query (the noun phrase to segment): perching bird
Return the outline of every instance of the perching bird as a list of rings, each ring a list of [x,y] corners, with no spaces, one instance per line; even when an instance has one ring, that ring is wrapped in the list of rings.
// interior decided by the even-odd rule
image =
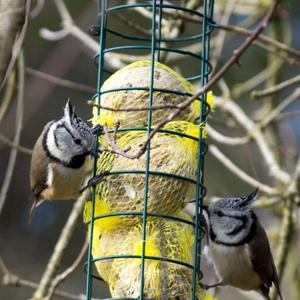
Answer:
[[[52,121],[45,126],[34,147],[31,161],[30,176],[30,184],[34,197],[34,201],[30,212],[30,216],[35,208],[35,207],[47,199],[52,200],[76,198],[80,195],[80,189],[86,174],[87,156],[91,154],[93,137],[91,129],[76,115],[74,109],[68,99],[64,109],[64,116],[58,120]]]
[[[93,125],[98,124],[103,125],[106,121],[108,128],[113,129],[116,122],[120,122],[120,128],[139,127],[145,127],[148,122],[148,110],[135,110],[138,109],[148,107],[149,103],[149,90],[151,78],[151,61],[147,60],[142,60],[130,64],[119,70],[107,79],[101,88],[101,105],[105,107],[110,107],[114,109],[135,109],[131,111],[111,111],[104,108],[100,110],[100,115],[96,106],[93,111]],[[189,95],[194,93],[194,88],[192,84],[178,73],[162,63],[155,62],[154,67],[154,90],[152,96],[152,106],[166,105],[169,106],[181,104]],[[200,110],[201,102],[195,101],[181,112],[175,119],[193,122],[200,116]],[[152,111],[152,126],[156,125],[163,119],[175,110],[171,107],[167,107],[163,109],[156,109]],[[212,93],[210,92],[207,98],[208,105],[212,105]],[[159,89],[165,90],[164,92],[157,90]],[[97,97],[94,102],[97,103]]]
[[[282,299],[279,285],[279,281],[276,269],[271,252],[269,242],[265,231],[259,222],[256,215],[251,209],[251,205],[257,198],[258,188],[254,192],[247,196],[236,198],[225,198],[202,208],[207,211],[209,223],[209,248],[216,272],[221,281],[216,285],[227,285],[246,290],[255,290],[261,294],[265,299],[270,299],[269,294],[269,290],[273,283],[277,289],[280,299]]]
[[[99,225],[98,219],[94,224],[92,251],[93,257],[96,261],[95,264],[97,270],[102,279],[108,283],[113,298],[132,298],[137,299],[140,295],[141,273],[141,259],[143,243],[142,235],[143,229],[143,224],[139,223],[132,226],[103,231]],[[146,225],[145,256],[161,257],[166,259],[175,260],[191,265],[193,262],[193,251],[194,237],[193,228],[191,225],[167,219],[148,216]],[[149,259],[145,259],[144,274],[144,298],[160,300],[173,299],[188,300],[192,299],[192,269],[180,264],[161,260]],[[206,292],[197,285],[197,299],[207,299],[214,300]],[[174,216],[191,222],[190,217],[182,211],[178,211]],[[102,256],[121,256],[115,259],[96,260]],[[121,257],[124,255],[137,256],[137,258],[131,258]]]
[[[201,125],[196,125],[192,123],[184,121],[171,121],[162,128],[168,132],[158,132],[151,141],[150,161],[149,166],[150,171],[148,189],[148,200],[147,204],[148,212],[166,214],[174,213],[185,206],[194,196],[194,185],[191,181],[196,179],[197,166],[196,161],[198,150],[198,138]],[[146,162],[146,153],[138,159],[133,160],[111,152],[103,152],[100,156],[98,162],[97,174],[101,174],[111,172],[112,174],[103,177],[101,181],[96,187],[96,202],[99,203],[97,213],[101,214],[117,212],[142,212],[144,207],[145,179],[144,173]],[[134,154],[147,139],[147,131],[131,131],[117,138],[117,145],[123,149],[130,146],[129,154]],[[141,217],[137,215],[135,216],[120,216],[112,218],[103,218],[99,220],[103,229],[112,229],[118,226],[131,225],[140,221]],[[172,174],[187,177],[183,179],[167,175]],[[105,141],[103,137],[99,142],[105,146]],[[192,138],[179,135],[181,134],[190,135]]]

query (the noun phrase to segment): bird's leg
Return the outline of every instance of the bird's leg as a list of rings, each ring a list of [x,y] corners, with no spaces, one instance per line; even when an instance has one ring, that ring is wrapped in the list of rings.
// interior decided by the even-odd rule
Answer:
[[[88,188],[96,185],[106,176],[110,173],[108,172],[104,172],[96,176],[91,178],[92,179],[89,179],[88,183],[82,188],[81,189],[79,192],[81,193]]]
[[[220,286],[224,286],[224,284],[222,280],[220,280],[220,281],[214,284],[210,285],[203,284],[203,287],[206,289],[208,289]]]

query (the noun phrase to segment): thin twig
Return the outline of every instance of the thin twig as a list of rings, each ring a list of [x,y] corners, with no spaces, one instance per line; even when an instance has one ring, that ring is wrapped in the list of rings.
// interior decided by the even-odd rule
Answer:
[[[112,153],[118,154],[127,158],[132,159],[139,158],[134,156],[127,153],[129,150],[128,148],[124,150],[123,150],[117,146],[116,140],[113,138],[112,140],[110,137],[107,126],[107,125],[106,121],[103,125],[103,130],[105,134],[106,139],[108,143],[112,148]],[[114,135],[115,137],[115,134]]]
[[[44,72],[28,67],[27,66],[26,71],[26,72],[31,75],[35,76],[42,79],[59,86],[82,92],[90,93],[94,93],[95,92],[95,88],[91,86],[86,85],[77,83],[72,81],[60,78]]]
[[[291,47],[287,46],[287,45],[276,40],[266,35],[261,34],[257,39],[260,43],[254,42],[257,46],[261,47],[263,45],[268,44],[275,47],[280,50],[296,57],[300,60],[300,51]],[[218,29],[224,30],[237,33],[242,35],[251,36],[253,33],[253,31],[242,27],[231,25],[220,23],[218,23],[217,26]],[[183,13],[179,13],[179,16],[184,20],[196,23],[201,23],[202,19],[201,18],[197,16],[193,16]],[[167,12],[166,10],[165,15],[172,14],[172,12]]]
[[[280,83],[269,88],[259,91],[253,91],[250,96],[256,99],[272,95],[283,90],[284,89],[299,82],[300,82],[300,75],[298,75],[294,77]]]
[[[36,2],[35,6],[31,9],[30,13],[30,17],[33,18],[37,17],[39,15],[43,8],[45,3],[45,0],[36,0]]]
[[[289,251],[291,249],[290,244],[292,239],[294,226],[293,216],[294,206],[292,199],[288,199],[287,203],[283,210],[282,223],[280,227],[278,252],[276,262],[279,280],[280,282],[283,276]],[[271,300],[276,300],[278,292],[276,288],[271,291]]]
[[[135,23],[131,21],[127,18],[122,15],[123,14],[117,13],[112,13],[111,16],[119,20],[124,24],[131,29],[132,29],[138,33],[140,33],[145,36],[150,37],[151,37],[151,31],[147,30],[139,25],[140,24]]]
[[[276,117],[277,122],[278,121],[280,121],[287,118],[294,117],[298,117],[300,114],[300,110],[296,111],[285,112],[280,114]]]
[[[249,142],[252,139],[248,136],[240,137],[229,137],[222,134],[217,131],[212,127],[210,125],[206,124],[206,129],[209,137],[218,142],[224,144],[234,146],[239,145],[243,145]]]
[[[24,88],[25,72],[23,52],[20,52],[18,60],[18,74],[17,78],[18,82],[17,89],[17,101],[15,130],[15,134],[13,144],[19,145],[23,123],[23,108]],[[18,152],[17,148],[12,148],[11,150],[9,159],[5,175],[3,184],[1,189],[0,198],[0,215],[3,208],[7,195],[9,187],[11,183],[12,178]]]
[[[212,58],[211,64],[216,67],[218,60],[219,62],[222,53],[226,38],[227,31],[218,31],[218,34],[215,39],[216,43],[213,51],[211,56]],[[234,10],[235,5],[237,1],[238,0],[234,0],[227,3],[224,10],[222,11],[220,23],[228,24],[229,21],[232,14]]]
[[[20,152],[28,155],[32,155],[32,149],[22,146],[13,142],[6,137],[0,133],[0,141],[5,144],[12,148],[16,149]]]
[[[38,284],[34,282],[23,279],[18,276],[10,271],[5,264],[2,258],[0,256],[0,271],[3,275],[2,284],[5,286],[20,287],[20,286],[32,289],[36,289],[38,286]],[[54,294],[65,299],[72,300],[86,300],[85,295],[82,294],[78,295],[71,294],[61,290],[55,290]]]
[[[46,294],[49,287],[61,262],[62,257],[70,242],[72,236],[74,232],[78,220],[81,216],[85,200],[87,194],[85,191],[76,201],[74,205],[66,223],[55,246],[53,253],[49,261],[45,271],[40,281],[39,285],[32,298],[32,300],[39,300],[43,298]]]
[[[245,93],[252,90],[254,88],[258,85],[266,81],[273,73],[278,71],[278,70],[281,66],[282,65],[277,63],[279,62],[275,60],[260,72],[246,81],[236,84],[232,91],[233,98],[239,98],[241,94]]]
[[[285,61],[290,65],[300,67],[300,60],[294,57],[287,53],[284,53],[282,50],[278,50],[271,45],[269,46],[261,42],[257,42],[256,45],[257,45],[261,48],[274,55],[277,56]]]
[[[238,176],[240,179],[254,187],[259,187],[259,189],[267,194],[274,195],[278,194],[278,193],[276,189],[265,184],[260,182],[246,173],[232,162],[229,158],[224,155],[219,149],[219,148],[214,145],[210,145],[209,149],[209,153],[210,153],[216,158],[227,168],[234,174]]]
[[[9,76],[8,81],[5,88],[5,92],[3,98],[1,102],[0,111],[0,123],[1,123],[8,109],[14,98],[13,97],[14,90],[15,86],[16,76],[16,72],[14,68],[13,70]]]
[[[99,44],[91,37],[74,24],[73,20],[65,4],[62,0],[54,0],[54,3],[62,20],[63,30],[56,32],[43,28],[40,31],[41,36],[46,39],[54,40],[56,38],[57,40],[65,37],[69,34],[78,39],[84,46],[88,48],[94,52],[99,52]],[[121,61],[118,54],[112,53],[105,53],[105,64],[114,69],[122,68],[125,64]]]
[[[296,88],[293,93],[283,101],[266,116],[259,125],[260,128],[264,128],[265,127],[273,120],[288,106],[297,99],[299,98],[300,94],[300,88]]]
[[[253,138],[257,145],[269,170],[269,174],[275,179],[287,185],[290,181],[290,175],[282,169],[277,162],[274,154],[267,143],[265,138],[260,129],[247,115],[234,101],[228,99],[224,100],[222,98],[215,96],[215,106],[232,115],[237,122],[244,128],[247,130],[248,134]]]
[[[69,268],[68,268],[62,273],[56,276],[53,280],[48,291],[48,293],[44,300],[51,300],[59,284],[65,280],[68,276],[76,270],[85,256],[86,252],[88,248],[88,238],[86,238],[81,250],[80,250],[79,254],[75,260]]]
[[[263,19],[252,33],[252,35],[245,40],[236,50],[234,50],[232,55],[229,59],[217,73],[211,78],[207,84],[196,93],[192,96],[178,105],[181,108],[177,109],[164,119],[158,123],[158,124],[151,132],[148,136],[146,141],[135,154],[131,155],[125,154],[127,158],[135,159],[139,157],[144,154],[146,150],[148,145],[155,134],[166,124],[171,121],[183,110],[191,104],[194,100],[198,98],[204,93],[208,91],[234,64],[238,62],[240,58],[243,54],[253,43],[257,38],[262,31],[266,28],[270,20],[275,12],[277,7],[280,0],[276,0]],[[121,155],[125,152],[116,145],[112,148]],[[108,141],[112,147],[113,145],[109,139]]]
[[[259,41],[263,44],[270,44],[270,45],[275,47],[278,49],[288,53],[300,59],[300,51],[290,47],[285,44],[278,41],[268,36],[264,35],[260,35],[258,38],[258,42]],[[236,26],[225,24],[218,24],[218,28],[249,36],[253,33],[253,31],[248,29]]]

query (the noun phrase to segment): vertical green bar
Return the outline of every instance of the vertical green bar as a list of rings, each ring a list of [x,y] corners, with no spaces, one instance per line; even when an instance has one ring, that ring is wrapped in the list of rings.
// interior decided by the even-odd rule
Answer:
[[[103,79],[103,66],[104,60],[105,38],[106,6],[107,5],[106,0],[98,0],[98,10],[100,13],[101,18],[100,27],[99,47],[98,66],[97,90],[98,104],[99,106],[101,103],[101,97],[100,92]],[[92,275],[93,271],[92,254],[93,235],[94,227],[95,202],[96,187],[94,185],[92,192],[92,204],[90,224],[90,234],[89,239],[88,258],[87,270],[86,293],[86,300],[92,300]],[[95,158],[93,168],[93,177],[97,176],[97,158]],[[94,147],[96,151],[98,148],[98,135],[95,136],[94,143]],[[98,112],[97,110],[98,116],[100,113],[100,108],[98,105]]]
[[[197,299],[196,295],[197,289],[197,280],[197,276],[200,277],[200,249],[201,245],[199,241],[199,219],[202,212],[201,207],[203,200],[203,196],[204,190],[203,186],[204,180],[204,152],[203,131],[201,127],[200,130],[198,148],[197,175],[195,211],[195,234],[194,232],[195,241],[193,257],[193,265],[194,265],[192,281],[192,298],[193,300]],[[207,65],[206,61],[207,57],[207,17],[207,0],[203,0],[203,5],[202,32],[202,44],[201,77],[201,88],[205,85],[207,81],[206,71],[207,69]],[[206,105],[205,106],[206,98],[206,93],[201,96],[200,123],[201,124],[205,121]]]
[[[146,158],[145,182],[144,202],[143,217],[142,240],[142,244],[141,267],[141,276],[140,295],[140,299],[144,299],[144,295],[145,267],[145,260],[146,238],[147,211],[148,195],[149,176],[150,154],[150,142],[147,147]],[[148,136],[151,132],[152,128],[152,106],[153,96],[154,78],[154,74],[156,42],[156,0],[152,0],[152,25],[151,48],[151,65],[149,95],[149,101],[148,105],[149,109],[148,114],[148,126],[147,130]]]

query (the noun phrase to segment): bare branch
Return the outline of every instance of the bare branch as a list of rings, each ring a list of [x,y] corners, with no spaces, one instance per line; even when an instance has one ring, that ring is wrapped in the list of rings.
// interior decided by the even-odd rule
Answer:
[[[79,253],[79,254],[73,264],[62,273],[56,276],[52,282],[47,295],[44,299],[45,300],[51,300],[59,284],[65,280],[69,275],[75,271],[85,256],[86,252],[88,248],[88,238],[86,238],[83,246]]]
[[[277,60],[275,60],[260,72],[246,81],[236,84],[232,91],[232,94],[234,98],[238,98],[242,94],[252,90],[254,88],[258,85],[264,82],[276,72],[277,72],[281,65]]]
[[[63,228],[59,238],[57,242],[52,255],[49,261],[46,269],[40,281],[39,285],[32,298],[32,300],[39,300],[43,298],[46,294],[48,289],[59,266],[64,253],[66,249],[70,242],[72,236],[76,227],[77,222],[82,213],[83,208],[87,194],[85,191],[76,201],[65,225]]]
[[[285,61],[290,65],[300,67],[300,61],[299,59],[292,56],[290,56],[290,54],[285,53],[281,50],[274,49],[272,46],[269,46],[261,42],[257,42],[256,45],[274,55],[277,56]]]
[[[36,0],[36,2],[35,6],[31,9],[30,13],[30,17],[33,18],[37,17],[39,15],[43,8],[45,3],[45,0]]]
[[[118,147],[115,139],[116,135],[114,132],[114,137],[112,140],[110,137],[107,126],[107,125],[106,121],[103,125],[103,128],[105,135],[107,143],[111,146],[113,151],[112,152],[120,155],[130,159],[135,159],[139,157],[139,151],[137,151],[137,153],[132,155],[127,153],[127,150],[128,152],[130,148],[123,150],[119,147]]]
[[[227,168],[234,174],[240,178],[242,180],[254,187],[259,187],[259,189],[267,194],[274,195],[278,194],[277,190],[276,189],[258,181],[246,173],[232,162],[229,158],[224,155],[219,149],[219,148],[214,145],[210,145],[209,148],[209,153],[210,153],[216,158]]]
[[[300,94],[300,88],[296,88],[293,93],[283,101],[274,109],[265,117],[259,125],[262,128],[266,127],[269,123],[273,120],[288,106],[297,99],[299,98]]]
[[[229,137],[222,134],[217,131],[212,127],[208,124],[206,124],[206,129],[209,137],[216,141],[220,143],[229,145],[234,146],[239,145],[243,145],[247,143],[251,140],[250,136],[238,137]]]
[[[62,19],[63,29],[55,32],[44,28],[40,29],[40,33],[42,37],[48,40],[58,40],[64,38],[69,34],[79,40],[83,45],[89,49],[94,52],[99,52],[99,44],[91,37],[86,33],[79,28],[76,24],[74,24],[73,20],[64,3],[62,0],[55,0],[55,4]],[[121,68],[125,65],[120,58],[121,54],[109,53],[105,53],[105,64],[113,69],[117,69]]]
[[[23,124],[23,102],[24,90],[25,70],[23,53],[21,52],[18,59],[18,79],[17,101],[15,130],[15,134],[13,143],[18,146],[20,141],[21,136],[21,132]],[[10,186],[18,152],[17,148],[12,148],[9,159],[5,175],[3,184],[1,189],[0,198],[0,215],[3,208],[7,195],[9,187]]]
[[[56,85],[60,86],[74,90],[81,91],[79,92],[93,93],[95,92],[95,88],[93,87],[81,84],[68,80],[57,77],[44,72],[43,72],[27,67],[26,70],[27,73],[47,81]]]
[[[5,144],[12,148],[16,149],[17,150],[22,153],[29,155],[32,155],[32,149],[26,148],[28,147],[20,146],[20,145],[13,142],[0,133],[0,141]]]
[[[112,13],[111,16],[119,20],[128,27],[132,29],[138,33],[139,33],[147,37],[151,37],[151,31],[147,30],[139,25],[140,24],[135,23],[131,21],[127,18],[122,15],[123,14],[116,13]]]
[[[294,77],[280,83],[269,88],[259,91],[253,91],[251,94],[252,97],[256,99],[272,95],[283,90],[284,89],[299,82],[300,82],[300,75],[298,75]]]
[[[291,199],[288,199],[288,200],[283,210],[283,213],[282,222],[280,226],[279,240],[278,251],[276,261],[277,269],[278,273],[279,281],[281,281],[283,276],[289,251],[291,249],[290,245],[292,237],[294,226],[293,216],[294,206]],[[277,298],[277,293],[278,293],[277,289],[273,289],[271,292],[271,299],[274,300]]]
[[[247,130],[249,135],[253,138],[257,145],[260,151],[269,170],[269,174],[275,179],[285,184],[290,183],[290,177],[288,173],[281,169],[276,160],[274,154],[271,150],[265,139],[265,138],[260,129],[245,113],[236,103],[227,99],[225,100],[215,96],[215,105],[221,109],[231,114],[240,125]]]
[[[11,272],[7,267],[4,262],[2,258],[0,256],[0,271],[3,275],[3,277],[2,284],[5,286],[20,287],[20,286],[28,288],[35,289],[38,287],[38,284],[34,282],[23,279],[16,275]],[[65,299],[72,300],[86,300],[85,295],[74,295],[61,290],[55,290],[55,295],[59,296]]]
[[[8,81],[5,88],[5,92],[2,100],[0,105],[0,123],[1,123],[11,103],[12,103],[14,90],[15,86],[16,77],[16,73],[15,68],[10,74],[8,78]]]
[[[278,5],[279,1],[280,0],[276,0],[265,16],[254,31],[251,36],[246,39],[236,50],[234,50],[232,55],[229,59],[223,66],[209,81],[205,86],[192,96],[178,105],[181,108],[177,109],[160,122],[158,124],[151,132],[148,136],[146,141],[137,152],[129,157],[127,153],[125,153],[125,157],[135,159],[139,157],[145,153],[148,145],[155,134],[166,124],[171,121],[183,110],[187,107],[195,100],[200,97],[203,93],[207,92],[216,82],[220,80],[225,73],[237,62],[243,54],[252,44],[263,30],[263,29],[267,27],[268,23],[272,17]],[[115,151],[118,151],[120,155],[124,154],[120,148],[116,147]]]
[[[300,51],[290,47],[285,44],[278,41],[268,36],[264,35],[260,35],[257,40],[261,42],[258,46],[265,45],[266,43],[271,45],[280,50],[288,53],[300,59]],[[223,24],[218,24],[218,28],[225,30],[231,31],[236,33],[246,35],[250,37],[253,32],[252,30],[248,30],[248,29],[231,25]]]

